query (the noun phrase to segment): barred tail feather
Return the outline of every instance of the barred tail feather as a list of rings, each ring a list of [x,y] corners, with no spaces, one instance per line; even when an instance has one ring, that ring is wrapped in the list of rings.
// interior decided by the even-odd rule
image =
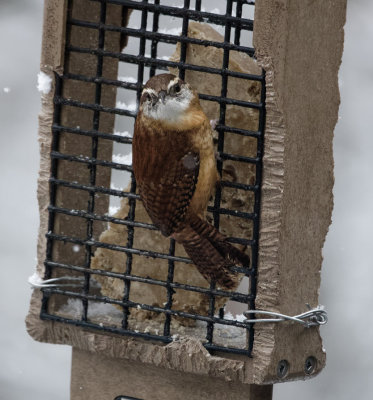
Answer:
[[[234,265],[239,265],[248,268],[250,264],[250,257],[228,242],[226,237],[219,232],[216,228],[197,216],[193,215],[188,221],[188,225],[184,225],[178,232],[172,235],[176,241],[183,245],[188,255],[196,266],[199,271],[209,283],[213,278],[219,286],[226,289],[233,289],[237,282],[236,275],[231,269]]]

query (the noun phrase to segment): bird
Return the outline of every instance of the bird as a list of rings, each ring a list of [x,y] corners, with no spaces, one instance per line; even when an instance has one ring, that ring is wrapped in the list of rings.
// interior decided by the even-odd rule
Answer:
[[[164,236],[172,238],[183,246],[187,254],[204,278],[210,283],[214,281],[218,287],[229,290],[235,287],[237,281],[236,274],[232,269],[236,264],[249,269],[250,261],[249,256],[230,243],[224,235],[206,221],[205,216],[208,203],[220,181],[220,176],[217,169],[212,127],[200,104],[198,93],[189,84],[173,74],[166,73],[153,76],[145,84],[140,97],[139,108],[135,123],[132,145],[132,166],[140,198],[151,220]]]

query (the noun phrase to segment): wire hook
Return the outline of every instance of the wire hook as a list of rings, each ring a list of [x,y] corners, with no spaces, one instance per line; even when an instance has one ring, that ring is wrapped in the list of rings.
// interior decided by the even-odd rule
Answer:
[[[84,277],[80,277],[64,276],[43,280],[36,272],[28,278],[28,283],[34,288],[40,289],[42,288],[65,287],[82,287],[85,279]],[[91,286],[95,286],[98,284],[93,280],[91,280]],[[80,282],[78,283],[68,283],[70,282]]]
[[[327,313],[323,306],[320,306],[295,316],[291,316],[284,314],[276,312],[261,310],[250,310],[244,311],[245,318],[255,314],[259,314],[271,316],[276,318],[267,318],[251,319],[247,318],[245,322],[253,323],[268,322],[273,323],[282,322],[287,320],[299,323],[304,326],[308,328],[314,326],[318,326],[326,324],[328,320]]]

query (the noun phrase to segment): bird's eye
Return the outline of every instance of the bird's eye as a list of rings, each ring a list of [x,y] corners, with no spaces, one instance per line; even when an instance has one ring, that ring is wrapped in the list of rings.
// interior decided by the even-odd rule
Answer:
[[[171,95],[175,95],[181,91],[181,87],[179,83],[177,83],[171,87],[169,92],[170,92]]]
[[[147,101],[151,101],[151,95],[148,93],[147,93],[145,98]]]

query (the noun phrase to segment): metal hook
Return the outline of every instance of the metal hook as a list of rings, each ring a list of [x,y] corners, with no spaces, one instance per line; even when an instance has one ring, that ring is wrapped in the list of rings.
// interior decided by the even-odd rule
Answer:
[[[60,277],[43,280],[37,273],[35,273],[28,278],[28,283],[34,288],[41,288],[64,287],[81,287],[84,282],[85,278],[83,277],[62,276]],[[62,282],[67,282],[79,282],[79,284],[69,283],[59,283]],[[96,282],[92,280],[93,286],[96,286]]]
[[[262,310],[248,310],[244,312],[245,317],[255,314],[260,314],[272,316],[276,318],[249,319],[246,319],[246,322],[252,323],[265,322],[282,322],[288,320],[299,323],[308,328],[312,326],[317,326],[326,324],[328,320],[326,311],[321,305],[315,308],[301,314],[295,316],[291,316],[275,312]]]

